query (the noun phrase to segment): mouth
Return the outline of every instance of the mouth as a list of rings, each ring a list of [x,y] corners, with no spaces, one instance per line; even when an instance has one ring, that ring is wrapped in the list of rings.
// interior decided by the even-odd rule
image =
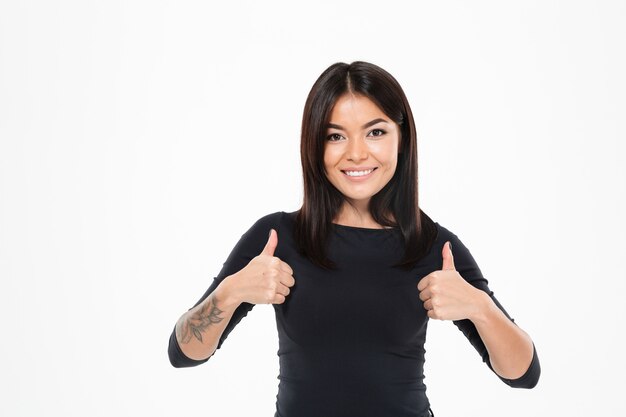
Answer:
[[[352,180],[363,180],[369,178],[372,174],[378,167],[374,167],[369,169],[357,171],[349,170],[341,170],[342,173],[348,178]]]

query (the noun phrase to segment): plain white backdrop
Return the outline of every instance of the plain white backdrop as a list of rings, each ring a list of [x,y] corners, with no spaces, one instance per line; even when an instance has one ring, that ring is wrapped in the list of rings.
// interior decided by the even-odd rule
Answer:
[[[257,304],[208,363],[195,368],[174,369],[167,359],[167,341],[177,318],[202,295],[243,233],[262,215],[300,208],[302,180],[299,150],[301,116],[306,96],[318,75],[333,62],[370,61],[388,70],[405,89],[417,123],[421,206],[433,219],[456,233],[471,251],[499,300],[536,343],[543,370],[539,385],[533,390],[510,389],[494,376],[452,322],[430,321],[425,369],[427,389],[436,416],[616,416],[625,414],[624,270],[626,127],[626,3],[619,1],[476,1],[404,2],[344,1],[293,2],[77,1],[1,1],[0,10],[0,416],[167,416],[172,415],[273,416],[278,383],[277,334],[273,306]]]

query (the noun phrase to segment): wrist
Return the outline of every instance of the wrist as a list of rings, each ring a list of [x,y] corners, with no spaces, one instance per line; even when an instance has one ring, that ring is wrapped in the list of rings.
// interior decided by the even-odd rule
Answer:
[[[488,323],[491,319],[495,311],[494,308],[498,308],[486,292],[476,289],[477,290],[474,306],[474,310],[470,317],[468,317],[475,325],[479,325]]]
[[[237,295],[234,284],[233,277],[237,274],[232,274],[234,275],[227,276],[218,286],[215,290],[215,296],[219,301],[221,306],[225,308],[231,307],[234,308],[238,307],[242,302]]]

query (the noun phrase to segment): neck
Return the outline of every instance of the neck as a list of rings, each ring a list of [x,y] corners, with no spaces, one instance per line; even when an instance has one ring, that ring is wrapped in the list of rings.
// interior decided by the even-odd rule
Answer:
[[[371,228],[384,228],[374,220],[368,208],[356,207],[348,203],[344,203],[338,213],[333,222],[336,223],[348,226]],[[390,216],[393,220],[393,215]]]

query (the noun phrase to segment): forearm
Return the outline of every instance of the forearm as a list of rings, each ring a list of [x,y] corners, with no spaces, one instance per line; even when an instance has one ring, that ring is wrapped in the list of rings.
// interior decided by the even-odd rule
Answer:
[[[210,357],[216,349],[221,335],[232,317],[234,312],[241,303],[233,295],[229,288],[230,277],[226,277],[208,297],[195,307],[182,315],[176,323],[176,338],[182,352],[190,359],[201,360]]]
[[[533,343],[530,336],[509,319],[497,306],[489,296],[483,292],[479,306],[476,312],[470,319],[475,326],[487,350],[493,370],[502,377],[508,379],[515,379],[521,377],[529,368],[533,355]]]

